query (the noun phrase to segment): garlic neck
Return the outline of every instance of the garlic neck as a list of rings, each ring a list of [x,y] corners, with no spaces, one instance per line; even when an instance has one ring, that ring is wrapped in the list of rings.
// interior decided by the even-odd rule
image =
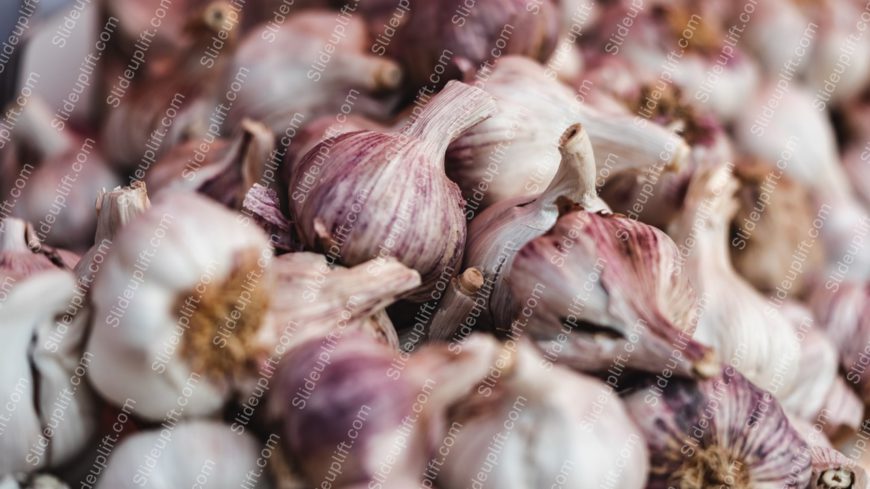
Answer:
[[[596,174],[596,166],[592,146],[587,133],[581,124],[572,124],[562,135],[559,142],[560,146],[561,161],[556,174],[546,189],[536,201],[537,205],[546,210],[556,211],[557,207],[556,201],[561,197],[569,199],[589,211],[608,210],[607,206],[598,198],[595,186]]]
[[[0,252],[32,252],[39,248],[39,244],[32,226],[27,222],[20,219],[12,218],[5,218],[0,225]]]
[[[475,87],[456,81],[450,81],[444,89],[432,98],[422,111],[417,114],[412,113],[412,119],[403,132],[408,136],[418,139],[427,145],[427,151],[437,162],[439,155],[443,165],[443,156],[446,152],[448,145],[468,129],[488,118],[496,111],[495,100],[486,92]]]
[[[120,229],[137,216],[142,213],[150,207],[150,203],[144,182],[136,181],[129,187],[117,188],[109,192],[102,191],[97,200],[96,209],[98,216],[96,239],[97,244],[104,239],[112,240]]]

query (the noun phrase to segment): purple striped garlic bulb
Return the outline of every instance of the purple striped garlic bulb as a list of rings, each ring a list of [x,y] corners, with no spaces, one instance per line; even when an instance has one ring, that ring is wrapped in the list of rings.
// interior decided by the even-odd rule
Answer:
[[[586,371],[615,370],[618,378],[626,367],[653,372],[667,371],[669,375],[697,375],[705,377],[715,374],[719,367],[713,351],[692,339],[695,326],[695,296],[686,277],[677,273],[679,250],[667,235],[655,228],[618,215],[604,216],[580,210],[563,214],[549,232],[531,241],[522,248],[515,258],[509,281],[515,303],[520,308],[512,325],[513,332],[526,332],[542,348],[544,359]]]
[[[310,150],[294,169],[289,190],[290,203],[300,238],[306,246],[321,250],[332,259],[351,266],[368,260],[392,256],[420,273],[423,283],[409,298],[424,301],[442,274],[454,275],[460,266],[466,235],[463,199],[457,185],[444,175],[444,155],[447,145],[467,129],[488,118],[495,110],[494,100],[482,90],[454,81],[433,97],[425,107],[415,106],[408,123],[402,130],[394,132],[364,131],[343,134],[325,140]]]
[[[651,457],[650,478],[647,484],[648,489],[705,489],[713,487],[728,487],[734,489],[805,489],[810,481],[811,465],[808,446],[771,394],[758,388],[728,365],[721,374],[703,381],[673,378],[661,382],[653,377],[624,399],[629,413],[645,437]]]

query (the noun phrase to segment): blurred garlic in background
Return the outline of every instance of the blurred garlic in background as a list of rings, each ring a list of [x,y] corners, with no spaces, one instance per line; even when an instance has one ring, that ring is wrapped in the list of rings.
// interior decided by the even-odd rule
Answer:
[[[368,50],[370,46],[364,21],[346,12],[311,10],[293,16],[276,28],[268,24],[259,26],[245,36],[232,59],[228,75],[228,85],[237,73],[244,73],[244,81],[239,83],[238,99],[233,103],[227,121],[231,128],[245,118],[261,121],[280,135],[293,120],[309,120],[322,115],[332,115],[346,111],[378,117],[385,117],[389,109],[387,102],[376,101],[376,95],[397,88],[402,79],[402,71],[398,64],[388,59],[372,55]],[[333,32],[340,27],[342,33],[340,37]]]
[[[165,423],[162,428],[142,431],[125,439],[113,450],[108,462],[95,487],[99,489],[122,489],[142,487],[152,489],[166,488],[197,487],[205,489],[225,489],[243,487],[266,489],[271,487],[264,468],[270,456],[276,456],[276,438],[270,437],[264,445],[250,435],[233,432],[228,425],[214,421],[175,422],[170,425]]]

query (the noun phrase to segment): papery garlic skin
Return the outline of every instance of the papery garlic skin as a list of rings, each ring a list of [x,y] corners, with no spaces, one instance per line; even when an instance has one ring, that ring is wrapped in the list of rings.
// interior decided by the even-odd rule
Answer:
[[[628,416],[622,403],[609,386],[600,381],[548,363],[527,342],[504,344],[497,362],[499,377],[490,376],[468,396],[451,409],[450,426],[459,427],[451,432],[448,453],[438,475],[438,485],[444,489],[460,489],[468,486],[503,489],[540,488],[553,486],[582,489],[603,487],[642,488],[647,478],[648,456],[642,435]]]
[[[0,221],[0,279],[6,288],[18,281],[32,275],[43,271],[67,268],[76,264],[69,256],[65,256],[49,248],[42,246],[32,226],[24,220],[8,217]]]
[[[75,285],[71,272],[57,270],[43,272],[17,283],[0,304],[0,328],[4,333],[4,351],[0,358],[0,371],[5,379],[0,385],[2,398],[8,401],[4,405],[3,421],[0,425],[0,475],[29,472],[43,467],[63,464],[84,447],[94,430],[96,423],[93,395],[81,378],[90,366],[91,356],[82,356],[81,339],[85,331],[84,323],[73,323],[59,341],[50,339],[57,327],[56,318],[67,309],[74,292]]]
[[[137,414],[151,420],[160,420],[183,399],[185,416],[208,415],[219,409],[229,394],[231,380],[251,353],[243,347],[260,326],[268,299],[263,289],[270,281],[268,267],[273,255],[268,240],[257,227],[243,223],[239,216],[202,197],[184,192],[168,192],[155,201],[150,209],[120,231],[92,287],[93,327],[87,349],[95,355],[89,378],[99,393],[117,405],[122,405],[129,398],[136,401]]]
[[[388,111],[373,98],[378,93],[397,88],[402,78],[401,68],[393,61],[370,54],[364,22],[346,11],[338,12],[312,10],[293,15],[276,30],[274,25],[264,24],[252,30],[241,42],[228,71],[230,78],[243,69],[247,75],[229,114],[228,124],[235,126],[245,117],[264,122],[277,134],[282,134],[293,121],[306,120],[323,115],[333,115],[342,110],[347,97],[351,97],[354,112],[383,117]],[[333,30],[342,27],[342,43],[336,43]]]
[[[657,373],[666,367],[672,374],[710,376],[718,369],[718,362],[710,349],[691,339],[695,324],[695,296],[685,275],[678,273],[679,250],[667,235],[655,228],[617,215],[605,216],[576,210],[562,216],[548,233],[529,242],[517,254],[509,280],[514,300],[523,307],[513,324],[514,332],[527,332],[543,351],[545,358],[582,370],[603,371],[611,367],[619,355],[619,365]]]
[[[377,257],[393,256],[420,273],[423,284],[408,297],[413,300],[425,300],[443,273],[453,274],[459,268],[466,237],[464,203],[458,187],[443,174],[443,155],[449,142],[464,131],[490,116],[495,110],[494,100],[483,91],[453,80],[439,93],[399,132],[364,131],[344,134],[325,140],[309,151],[295,170],[288,193],[300,238],[309,248],[322,249],[329,256],[338,257],[345,265],[355,265]]]
[[[477,212],[492,203],[509,198],[536,195],[544,190],[557,171],[560,155],[553,144],[569,124],[581,123],[588,133],[596,158],[601,162],[607,161],[611,172],[616,173],[625,169],[656,168],[658,172],[681,167],[689,153],[688,146],[679,136],[653,123],[637,120],[629,115],[617,116],[602,113],[588,105],[578,102],[573,91],[549,77],[544,68],[531,60],[515,56],[504,56],[486,73],[482,87],[496,99],[499,111],[496,115],[467,132],[450,145],[447,155],[447,174],[460,184],[471,208]]]
[[[653,489],[676,487],[683,489],[702,489],[724,485],[731,488],[762,489],[805,488],[810,480],[810,462],[807,445],[799,433],[791,426],[782,409],[769,393],[758,388],[729,366],[718,376],[702,381],[672,378],[663,389],[653,378],[625,398],[627,410],[644,435],[651,455],[650,479],[646,487]]]
[[[108,462],[96,485],[97,489],[130,489],[141,487],[152,489],[166,488],[199,487],[206,489],[226,489],[244,487],[263,489],[270,487],[263,466],[276,451],[278,437],[272,434],[263,445],[250,435],[232,431],[229,425],[213,421],[188,421],[166,428],[139,432],[125,439],[113,450]],[[167,429],[170,435],[167,441],[165,433]]]
[[[477,304],[482,310],[481,325],[492,322],[497,329],[508,330],[517,311],[507,281],[510,275],[515,253],[529,241],[543,234],[556,222],[560,211],[557,203],[562,199],[569,199],[590,212],[609,212],[607,205],[597,197],[595,190],[595,160],[588,135],[579,123],[568,127],[558,141],[561,160],[558,172],[543,193],[533,197],[521,197],[500,201],[489,207],[476,217],[469,226],[464,262],[467,267],[473,267],[483,274],[481,286],[488,285],[481,304]],[[452,290],[445,295],[430,328],[429,338],[448,338],[460,323],[454,317],[454,300],[463,301],[463,293],[458,290]]]

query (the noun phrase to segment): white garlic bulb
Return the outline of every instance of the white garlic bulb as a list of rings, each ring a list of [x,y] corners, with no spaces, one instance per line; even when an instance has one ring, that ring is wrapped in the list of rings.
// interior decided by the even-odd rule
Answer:
[[[682,214],[671,225],[669,233],[679,245],[681,260],[679,273],[688,277],[699,298],[697,328],[694,334],[696,340],[715,349],[723,362],[731,365],[759,387],[768,390],[781,399],[797,381],[800,348],[795,329],[774,304],[769,302],[736,273],[731,264],[728,253],[728,236],[729,226],[737,205],[733,196],[737,185],[726,164],[710,168],[699,168],[690,183]]]
[[[95,355],[90,377],[96,389],[106,398],[120,406],[130,397],[137,402],[137,413],[148,419],[159,419],[183,401],[185,415],[206,415],[218,410],[229,394],[229,380],[246,362],[252,353],[244,349],[256,335],[268,303],[266,285],[269,279],[268,265],[272,260],[272,252],[265,234],[254,226],[243,223],[241,217],[202,197],[185,192],[167,192],[147,211],[121,230],[96,279],[92,290],[93,312],[93,329],[87,348]],[[212,372],[215,376],[203,377],[203,372]]]
[[[0,356],[0,371],[4,380],[0,383],[0,398],[5,399],[0,414],[0,476],[56,466],[66,462],[84,446],[95,429],[96,420],[93,395],[83,377],[92,366],[93,354],[82,354],[81,346],[86,324],[69,316],[74,303],[75,284],[71,273],[58,270],[42,272],[17,283],[0,304],[0,329],[3,333],[3,352]]]
[[[543,488],[554,486],[581,489],[606,487],[643,488],[647,477],[647,451],[642,435],[628,416],[622,403],[609,386],[600,381],[557,366],[549,366],[530,343],[510,341],[504,344],[490,373],[469,396],[452,407],[450,415],[451,430],[443,443],[450,450],[446,457],[440,455],[438,485],[444,489],[457,489],[469,487],[507,489]]]
[[[278,441],[280,437],[272,434],[262,445],[250,435],[233,432],[227,424],[211,421],[191,421],[169,426],[165,424],[162,428],[137,433],[127,438],[114,449],[105,468],[96,485],[98,489],[131,489],[136,488],[159,489],[195,487],[205,489],[227,489],[241,487],[263,489],[269,488],[268,475],[264,469],[271,456],[277,456]]]

